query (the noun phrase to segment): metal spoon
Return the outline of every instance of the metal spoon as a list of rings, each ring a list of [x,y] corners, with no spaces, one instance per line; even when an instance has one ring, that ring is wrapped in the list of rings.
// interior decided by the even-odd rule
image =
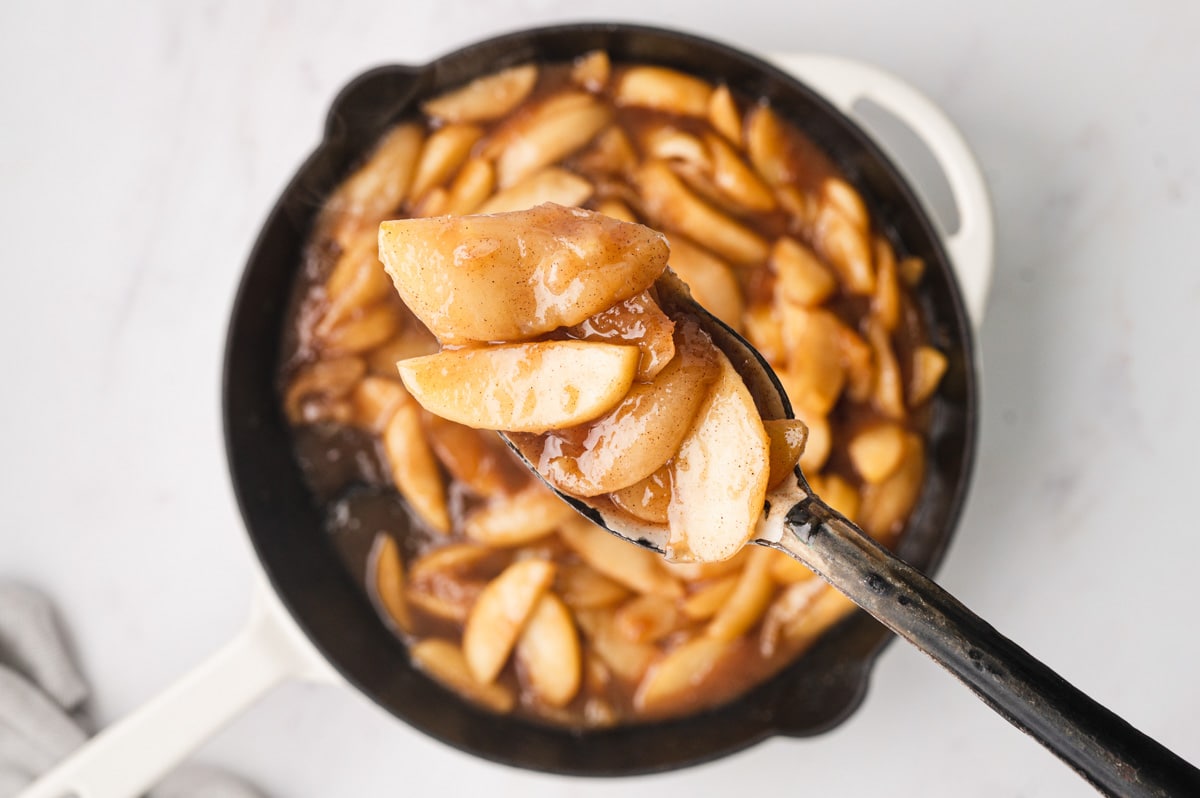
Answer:
[[[1200,771],[1062,679],[1056,673],[1000,633],[923,574],[897,558],[814,495],[797,466],[794,480],[768,493],[768,509],[758,527],[755,543],[783,551],[811,568],[866,611],[942,665],[1008,721],[1035,738],[1104,794],[1116,796],[1200,796]],[[694,302],[686,286],[669,271],[656,283],[660,302],[669,315],[684,313],[696,319],[742,375],[764,418],[793,417],[786,395],[768,364],[745,340]],[[579,512],[616,535],[662,553],[664,541],[622,517],[615,517],[546,483]],[[536,467],[507,436],[508,444],[536,474]]]

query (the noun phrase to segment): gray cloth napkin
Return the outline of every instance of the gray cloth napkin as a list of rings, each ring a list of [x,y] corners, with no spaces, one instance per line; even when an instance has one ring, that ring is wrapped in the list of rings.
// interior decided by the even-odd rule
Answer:
[[[0,798],[11,798],[85,742],[88,736],[84,708],[89,689],[74,662],[50,601],[35,589],[0,579]],[[190,763],[171,773],[150,793],[151,798],[262,798],[261,794],[243,781],[217,769]]]

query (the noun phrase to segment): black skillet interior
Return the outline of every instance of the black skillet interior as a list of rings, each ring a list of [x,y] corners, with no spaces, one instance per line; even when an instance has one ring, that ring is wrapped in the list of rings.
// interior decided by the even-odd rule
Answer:
[[[969,480],[975,441],[975,379],[970,332],[948,259],[914,195],[878,148],[855,126],[812,91],[766,63],[717,43],[677,32],[626,25],[588,24],[521,31],[462,49],[421,68],[390,66],[372,70],[352,81],[336,99],[328,117],[325,138],[285,190],[263,228],[243,277],[229,328],[223,386],[226,444],[233,483],[250,537],[275,590],[309,638],[348,681],[402,721],[466,752],[512,766],[577,775],[629,775],[683,767],[728,754],[775,734],[803,736],[824,732],[849,716],[863,699],[871,663],[889,638],[882,626],[860,612],[841,624],[782,674],[726,707],[681,721],[578,734],[478,711],[412,669],[403,648],[344,569],[323,530],[323,512],[301,477],[275,385],[286,310],[305,242],[322,200],[390,124],[414,110],[416,100],[519,61],[566,61],[592,49],[605,48],[615,60],[664,64],[727,84],[746,95],[762,97],[814,139],[861,190],[875,218],[905,253],[924,257],[928,266],[921,297],[935,344],[950,356],[950,368],[935,399],[927,484],[898,554],[924,570],[935,568],[955,527]]]

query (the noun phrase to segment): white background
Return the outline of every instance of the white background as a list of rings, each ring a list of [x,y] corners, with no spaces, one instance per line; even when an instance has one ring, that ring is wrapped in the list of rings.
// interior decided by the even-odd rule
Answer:
[[[0,392],[0,574],[41,586],[58,600],[95,693],[93,713],[107,723],[147,699],[233,634],[248,608],[252,565],[225,471],[219,419],[220,362],[227,312],[248,249],[276,195],[317,140],[328,101],[351,76],[381,62],[417,63],[493,33],[554,21],[604,19],[676,26],[755,51],[818,51],[859,58],[889,69],[935,99],[960,126],[984,168],[996,206],[997,272],[981,340],[985,370],[980,454],[970,505],[939,579],[966,603],[1085,690],[1191,760],[1200,761],[1196,560],[1200,554],[1197,491],[1200,204],[1200,7],[1193,3],[990,2],[698,1],[575,3],[548,1],[63,3],[29,1],[0,5],[0,266],[3,277],[3,388]],[[762,790],[814,795],[963,796],[1082,796],[1094,794],[1063,765],[1007,725],[917,652],[897,643],[881,658],[863,709],[833,733],[807,741],[776,740],[693,771],[615,782],[590,782],[524,773],[474,760],[416,734],[350,690],[290,684],[276,691],[205,746],[197,757],[230,766],[274,796],[441,795],[472,789],[488,795],[693,796]]]

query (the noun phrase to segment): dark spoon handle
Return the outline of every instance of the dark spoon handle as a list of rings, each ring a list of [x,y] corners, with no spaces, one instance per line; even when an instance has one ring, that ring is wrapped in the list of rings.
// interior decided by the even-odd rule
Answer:
[[[1065,681],[1059,675],[1004,636],[919,571],[890,554],[835,511],[813,497],[797,504],[788,514],[785,533],[778,547],[808,565],[895,633],[908,640],[956,676],[1003,717],[1038,740],[1102,792],[1114,796],[1200,796],[1200,771]]]

